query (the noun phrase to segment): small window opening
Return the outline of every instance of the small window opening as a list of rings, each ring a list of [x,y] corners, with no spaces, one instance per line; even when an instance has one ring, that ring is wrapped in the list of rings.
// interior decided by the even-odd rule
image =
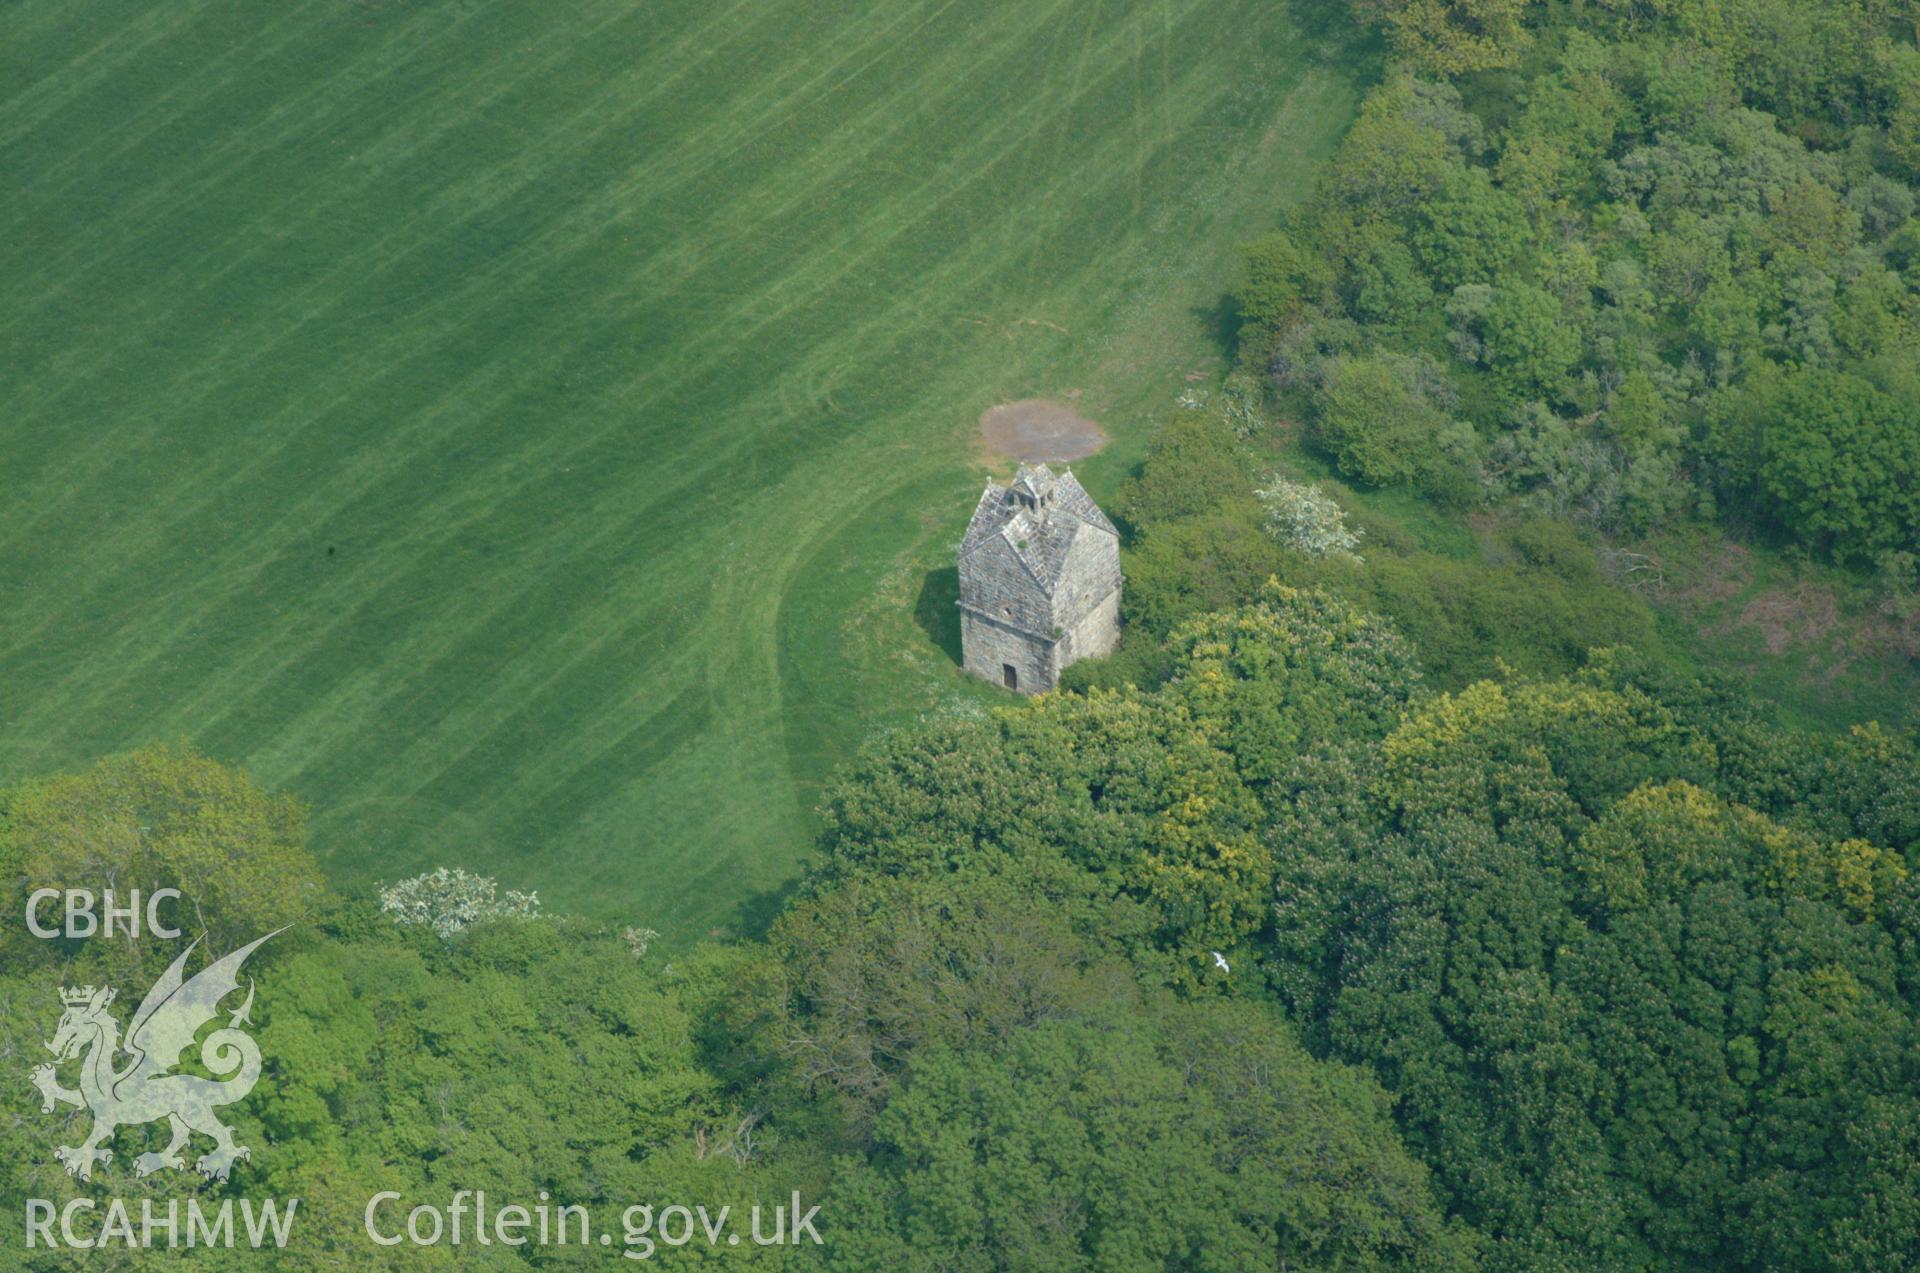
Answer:
[[[1003,664],[1003,685],[1009,689],[1018,689],[1018,677],[1016,667],[1010,664]]]

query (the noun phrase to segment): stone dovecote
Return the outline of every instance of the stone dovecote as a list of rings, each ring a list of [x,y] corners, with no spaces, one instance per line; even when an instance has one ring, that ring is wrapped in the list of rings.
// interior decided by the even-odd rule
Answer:
[[[1118,639],[1122,582],[1117,531],[1069,470],[1056,475],[1045,465],[1023,465],[1005,486],[988,481],[959,548],[958,563],[964,663],[970,672],[1022,694],[1054,689],[1061,670],[1078,659],[1110,653]]]

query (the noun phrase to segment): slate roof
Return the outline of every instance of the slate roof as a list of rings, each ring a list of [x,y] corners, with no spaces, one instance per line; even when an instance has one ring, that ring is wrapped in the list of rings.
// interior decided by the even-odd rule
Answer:
[[[1049,468],[1043,465],[1022,465],[1010,485],[1010,489],[1029,496],[1037,501],[1044,500],[1053,489],[1058,480]]]
[[[1046,595],[1052,596],[1060,584],[1073,546],[1082,535],[1103,534],[1117,538],[1117,531],[1069,470],[1057,475],[1044,465],[1022,465],[1012,482],[1003,487],[989,481],[977,505],[958,553],[963,559],[994,537],[1003,538]],[[1015,496],[1030,496],[1037,506],[1030,509]]]

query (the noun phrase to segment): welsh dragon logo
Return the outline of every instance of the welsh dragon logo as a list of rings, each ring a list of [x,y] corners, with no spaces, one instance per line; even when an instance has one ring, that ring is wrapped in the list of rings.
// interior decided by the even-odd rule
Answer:
[[[181,1153],[195,1131],[215,1141],[215,1148],[194,1164],[201,1175],[226,1181],[234,1162],[251,1156],[213,1111],[247,1096],[262,1071],[257,1043],[239,1027],[249,1022],[254,990],[249,977],[246,1001],[230,1014],[227,1025],[208,1034],[199,1051],[202,1065],[221,1080],[172,1072],[203,1026],[217,1017],[221,1000],[237,989],[240,968],[253,951],[280,929],[226,955],[183,983],[182,972],[198,940],[183,952],[150,989],[133,1017],[123,1044],[118,1023],[108,1011],[117,994],[112,988],[61,988],[64,1011],[48,1049],[62,1063],[84,1052],[77,1090],[60,1086],[54,1063],[35,1067],[30,1078],[43,1096],[43,1112],[52,1112],[59,1103],[88,1109],[93,1114],[93,1128],[81,1146],[60,1146],[55,1154],[70,1175],[88,1181],[96,1164],[111,1161],[108,1144],[119,1127],[168,1119],[172,1138],[163,1151],[140,1153],[134,1167],[140,1176],[185,1166]],[[131,1058],[116,1069],[115,1057],[123,1051]]]

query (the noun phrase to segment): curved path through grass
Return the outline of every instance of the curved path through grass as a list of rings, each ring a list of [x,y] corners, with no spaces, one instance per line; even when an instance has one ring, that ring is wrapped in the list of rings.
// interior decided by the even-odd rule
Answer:
[[[445,861],[496,874],[557,904],[690,936],[762,913],[806,852],[817,784],[869,728],[993,696],[961,680],[948,654],[940,575],[982,479],[973,422],[995,400],[1071,393],[1117,440],[1080,470],[1107,495],[1187,373],[1218,367],[1207,321],[1236,244],[1301,192],[1352,114],[1355,88],[1278,0],[849,0],[562,0],[534,5],[490,0],[193,0],[134,8],[28,0],[0,15],[0,351],[0,781],[73,766],[142,741],[185,738],[314,803],[317,849],[342,880],[392,879]]]

